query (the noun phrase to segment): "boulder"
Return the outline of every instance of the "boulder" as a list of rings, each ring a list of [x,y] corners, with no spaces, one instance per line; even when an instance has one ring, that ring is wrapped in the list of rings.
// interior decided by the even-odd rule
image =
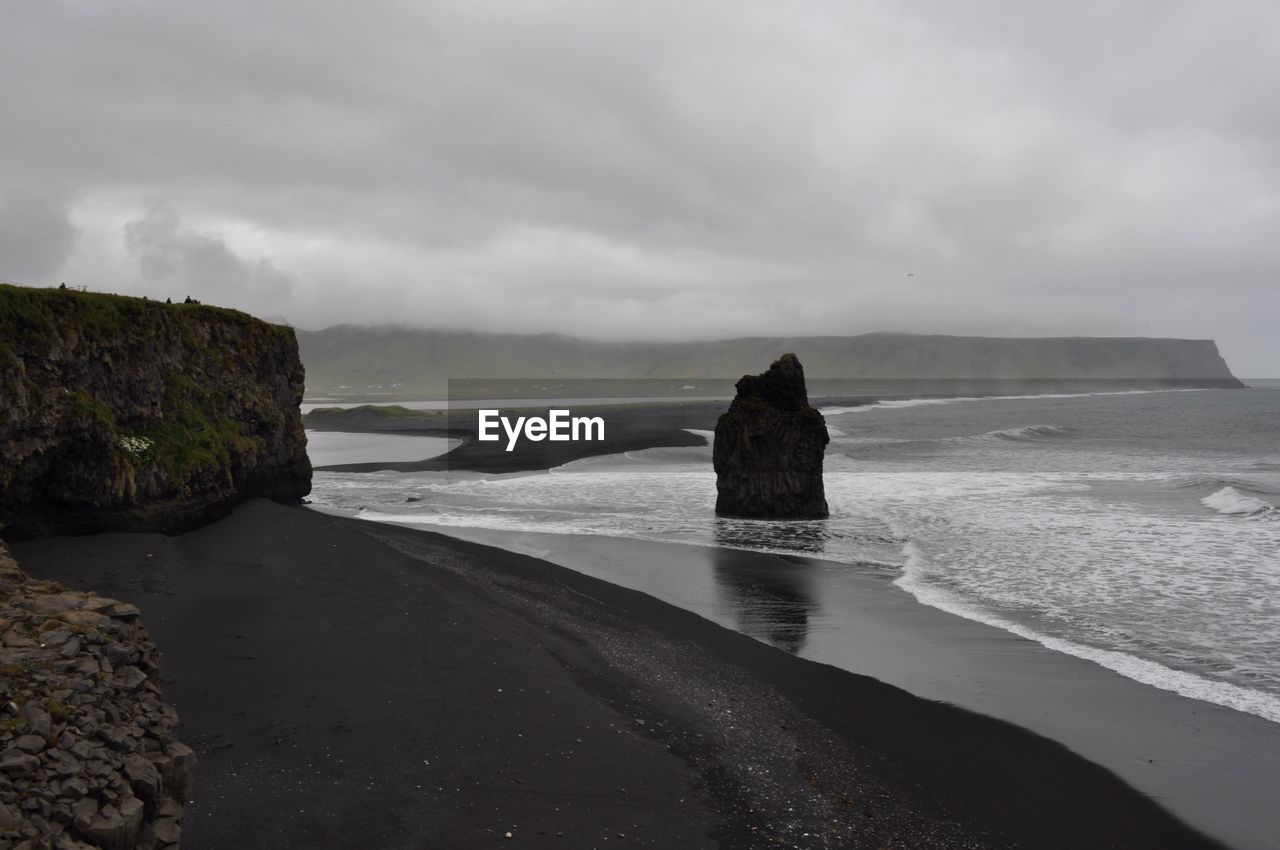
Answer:
[[[175,843],[157,837],[176,838],[195,769],[195,752],[173,739],[177,713],[162,702],[151,675],[158,671],[158,653],[131,605],[92,594],[69,592],[59,583],[26,577],[0,542],[0,621],[6,634],[39,635],[39,641],[22,648],[0,646],[0,665],[5,693],[0,702],[0,818],[0,848],[26,847],[30,850],[150,850]],[[71,644],[79,646],[74,660],[64,657]]]
[[[764,374],[744,376],[736,385],[737,393],[728,411],[719,418],[715,431],[713,462],[717,477],[717,516],[777,519],[807,519],[828,517],[822,475],[824,453],[829,437],[823,416],[808,403],[803,367],[794,354],[783,354]]]

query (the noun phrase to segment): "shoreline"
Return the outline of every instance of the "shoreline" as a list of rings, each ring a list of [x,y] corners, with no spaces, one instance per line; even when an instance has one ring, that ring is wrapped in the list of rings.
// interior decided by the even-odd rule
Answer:
[[[359,416],[349,424],[353,433],[391,433],[445,436],[463,440],[460,445],[440,456],[410,462],[371,462],[318,466],[315,471],[347,473],[386,471],[400,472],[459,471],[494,473],[544,471],[576,460],[651,448],[703,446],[706,441],[685,429],[712,430],[728,403],[699,401],[660,404],[644,403],[635,405],[581,406],[580,411],[605,417],[605,435],[603,440],[554,442],[521,440],[511,452],[504,451],[503,444],[478,441],[474,411],[449,414],[449,422],[414,427],[393,423],[381,423],[373,416]]]
[[[663,846],[769,846],[779,837],[796,846],[880,846],[1215,847],[1105,769],[1017,725],[908,694],[870,678],[790,655],[647,595],[529,557],[416,529],[402,529],[254,500],[216,524],[176,537],[127,533],[27,541],[13,548],[28,572],[98,589],[137,604],[165,657],[164,688],[203,759],[185,834],[190,847],[277,847],[281,836],[313,846],[347,846],[350,841],[414,847],[428,834],[455,847],[488,844],[510,830],[540,846],[582,846],[606,839]]]
[[[493,473],[545,471],[577,460],[652,448],[701,446],[701,439],[688,433],[688,429],[713,431],[720,415],[728,409],[731,398],[711,400],[667,401],[656,402],[640,400],[633,404],[579,405],[577,411],[606,416],[605,440],[576,442],[520,441],[512,452],[504,451],[501,444],[478,441],[474,410],[432,412],[444,421],[380,416],[358,409],[337,420],[303,419],[307,430],[432,436],[462,440],[461,444],[443,455],[412,461],[364,462],[316,466],[315,471],[349,473],[388,471],[404,473],[442,471],[459,471]],[[1078,386],[1072,383],[1029,396],[1012,394],[969,395],[959,392],[920,395],[897,393],[822,396],[810,399],[815,408],[844,410],[907,403],[946,403],[1039,397],[1089,396],[1183,392],[1237,388],[1212,385],[1137,386],[1137,382],[1122,382],[1124,389],[1114,389],[1105,384],[1085,383]],[[534,405],[519,410],[545,413],[547,407]]]
[[[647,594],[769,644],[795,643],[801,622],[798,656],[896,686],[918,697],[950,704],[1008,722],[1055,741],[1113,772],[1138,791],[1160,801],[1190,823],[1239,847],[1280,847],[1280,813],[1275,810],[1265,777],[1280,775],[1280,726],[1262,717],[1149,685],[1085,658],[1058,650],[1016,633],[924,603],[886,574],[855,574],[838,606],[853,613],[850,623],[829,624],[811,600],[831,600],[832,588],[821,583],[823,569],[849,570],[851,565],[814,558],[727,549],[696,544],[390,522],[385,524],[430,531],[539,558]],[[788,628],[782,633],[768,629],[779,605],[791,605],[803,612],[781,612]],[[741,583],[724,582],[726,554]],[[727,601],[736,592],[746,597]]]

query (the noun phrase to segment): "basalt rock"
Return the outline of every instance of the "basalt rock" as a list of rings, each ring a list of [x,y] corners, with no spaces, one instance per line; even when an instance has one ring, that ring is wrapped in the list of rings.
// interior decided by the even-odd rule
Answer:
[[[140,621],[135,606],[26,576],[0,542],[0,848],[80,848],[86,850],[178,850],[180,825],[196,771],[194,752],[176,739],[177,713],[160,699],[159,654]]]
[[[181,531],[221,517],[242,499],[261,496],[294,503],[309,493],[311,475],[300,412],[304,375],[293,330],[234,311],[196,304],[175,304],[97,293],[0,285],[0,519],[6,538],[105,531]]]
[[[823,416],[808,403],[803,368],[794,354],[785,354],[763,374],[744,376],[736,385],[737,394],[728,411],[719,418],[715,431],[713,462],[717,477],[716,513],[720,516],[777,519],[825,518],[828,514],[822,476],[824,451],[829,439]]]

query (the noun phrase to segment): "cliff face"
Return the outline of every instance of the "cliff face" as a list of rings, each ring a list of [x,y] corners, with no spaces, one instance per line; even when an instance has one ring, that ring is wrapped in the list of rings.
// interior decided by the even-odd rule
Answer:
[[[822,476],[824,451],[830,439],[822,415],[808,404],[803,368],[794,354],[785,354],[761,375],[746,375],[737,384],[737,394],[728,411],[719,418],[715,430],[713,463],[717,476],[716,514],[723,516],[779,519],[820,518],[828,516]]]
[[[173,532],[216,519],[242,499],[258,496],[296,502],[309,492],[311,472],[299,410],[305,378],[293,331],[234,311],[193,304],[168,304],[105,294],[0,285],[0,520],[8,537],[117,530]]]

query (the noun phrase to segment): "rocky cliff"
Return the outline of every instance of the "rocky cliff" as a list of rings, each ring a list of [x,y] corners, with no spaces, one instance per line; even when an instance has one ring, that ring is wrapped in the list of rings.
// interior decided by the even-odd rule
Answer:
[[[107,850],[149,850],[179,846],[183,810],[195,771],[195,753],[173,737],[178,715],[160,700],[157,684],[158,655],[132,605],[25,576],[0,543],[0,848],[103,848]]]
[[[736,385],[737,393],[728,411],[719,418],[715,430],[713,462],[717,477],[716,513],[721,516],[782,519],[819,518],[828,516],[822,476],[824,451],[829,439],[823,416],[808,403],[803,367],[794,354],[783,354],[764,374],[744,376]]]
[[[104,294],[0,285],[0,519],[5,537],[120,530],[173,532],[225,515],[237,501],[256,496],[296,502],[309,492],[311,472],[299,410],[304,378],[293,329],[266,323],[239,312],[195,304],[171,304]]]

